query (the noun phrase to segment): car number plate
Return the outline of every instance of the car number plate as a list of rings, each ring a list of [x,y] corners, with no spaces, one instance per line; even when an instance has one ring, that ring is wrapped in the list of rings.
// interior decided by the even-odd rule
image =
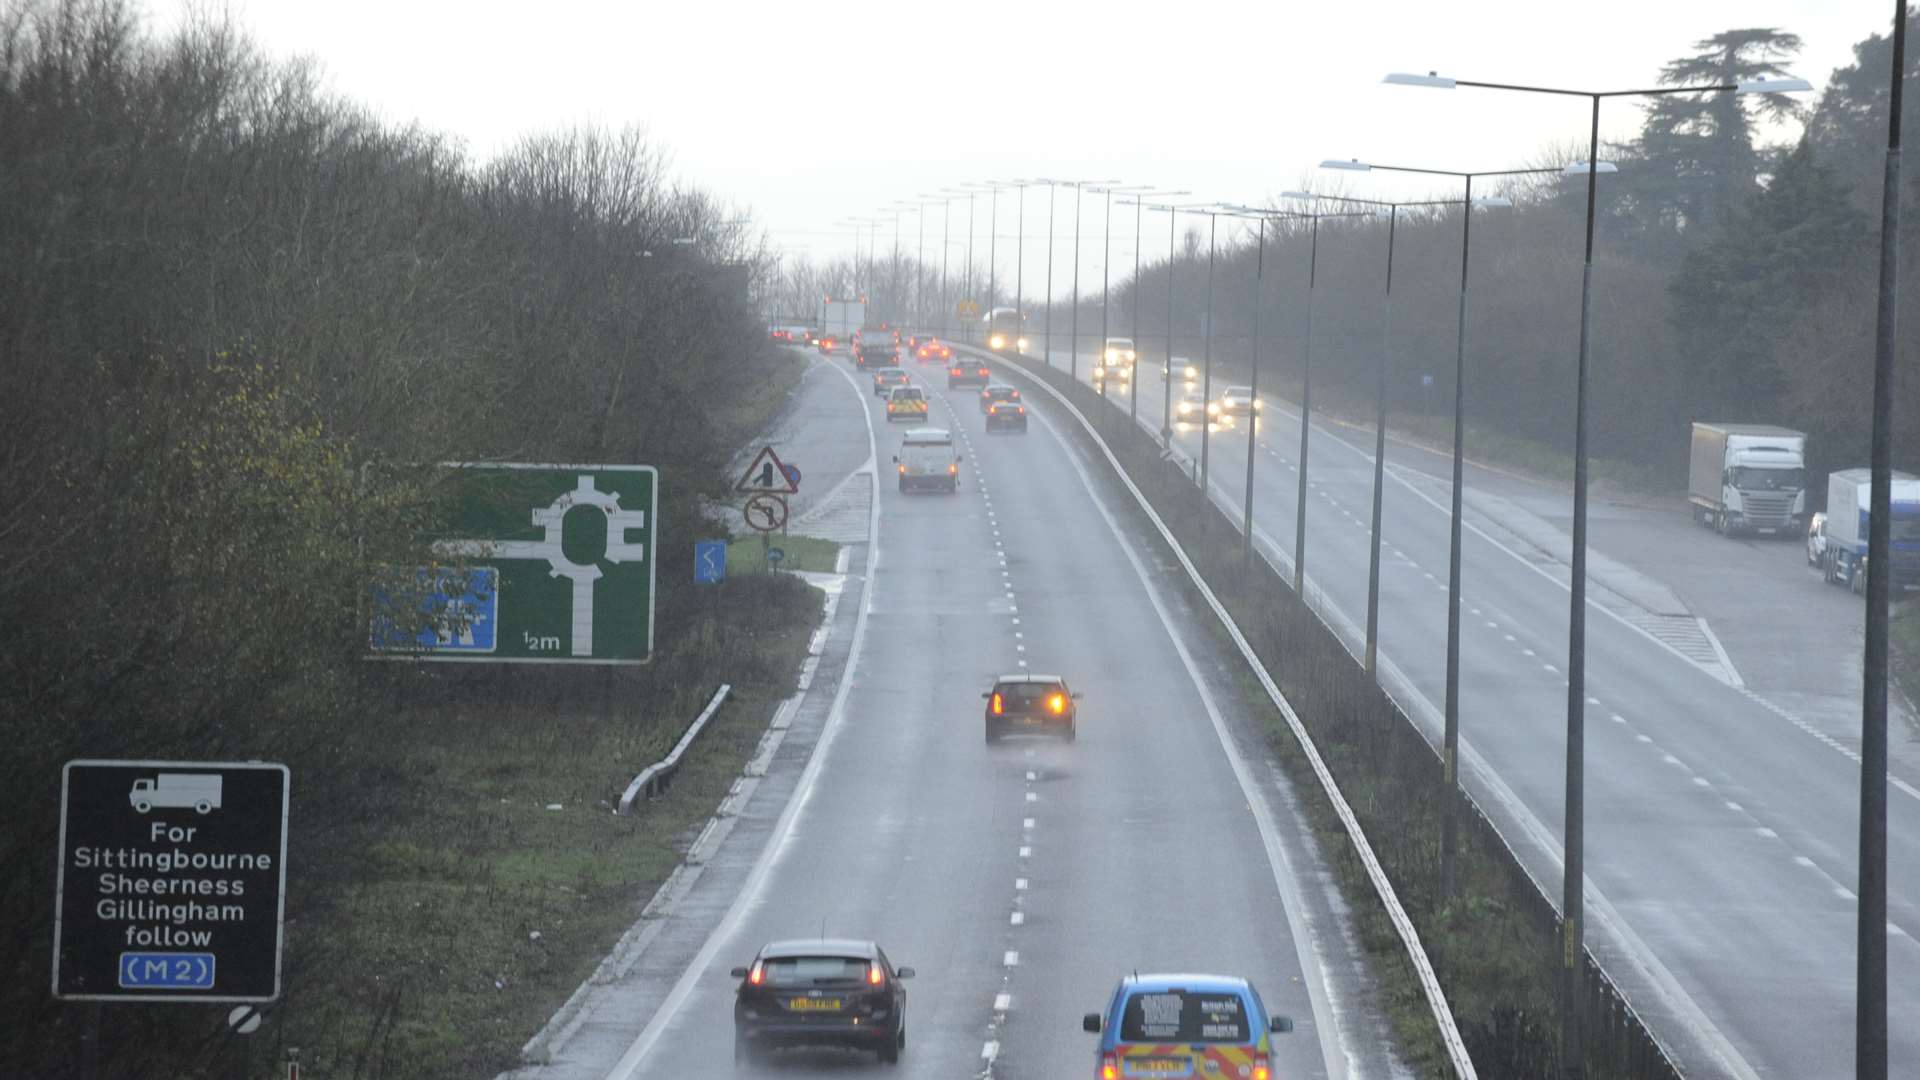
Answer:
[[[840,1011],[843,1007],[842,999],[836,998],[792,998],[787,1002],[790,1011],[801,1012],[827,1012]]]
[[[1127,1072],[1138,1075],[1183,1074],[1191,1071],[1191,1063],[1187,1059],[1175,1058],[1140,1058],[1126,1060]]]

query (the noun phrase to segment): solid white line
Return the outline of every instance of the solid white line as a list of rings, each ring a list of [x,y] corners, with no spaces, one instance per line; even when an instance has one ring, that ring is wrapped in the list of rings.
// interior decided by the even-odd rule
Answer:
[[[782,857],[793,835],[795,822],[813,795],[819,775],[844,718],[846,702],[862,650],[875,580],[881,559],[880,526],[881,495],[877,465],[877,445],[872,416],[862,395],[863,415],[867,421],[870,455],[864,467],[873,485],[869,524],[866,595],[856,614],[847,661],[817,742],[789,800],[739,893],[649,1021],[607,1075],[608,1080],[631,1080],[669,1023],[686,1004],[698,979],[708,971],[721,945],[734,935],[745,916],[757,903],[773,867]],[[861,388],[849,373],[835,366],[858,394]]]

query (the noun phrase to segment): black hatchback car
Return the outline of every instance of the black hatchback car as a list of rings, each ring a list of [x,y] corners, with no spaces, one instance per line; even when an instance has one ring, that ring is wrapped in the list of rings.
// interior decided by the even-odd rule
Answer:
[[[1001,429],[1017,430],[1024,433],[1027,429],[1027,417],[1024,405],[1018,402],[996,401],[987,408],[985,422],[986,431],[991,432]]]
[[[988,413],[995,402],[1005,402],[1018,403],[1021,398],[1020,390],[1007,384],[990,383],[980,391],[979,402],[982,413]]]
[[[992,688],[981,696],[987,700],[984,718],[985,738],[989,744],[1015,732],[1053,733],[1070,742],[1077,737],[1077,702],[1082,695],[1071,691],[1059,675],[1011,674],[999,677]]]
[[[906,992],[901,983],[915,974],[910,967],[895,968],[875,942],[855,940],[809,939],[774,942],[763,947],[749,966],[731,969],[733,977],[740,979],[734,1011],[736,1065],[756,1064],[771,1050],[788,1047],[836,1047],[875,1051],[882,1063],[897,1063],[906,1040]]]

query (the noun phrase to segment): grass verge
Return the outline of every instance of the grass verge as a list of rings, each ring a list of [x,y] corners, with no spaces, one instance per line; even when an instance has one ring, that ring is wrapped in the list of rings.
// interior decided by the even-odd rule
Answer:
[[[597,964],[678,862],[695,829],[711,814],[756,744],[777,702],[790,693],[823,597],[795,576],[760,574],[713,586],[682,630],[662,643],[648,668],[474,675],[474,669],[396,672],[393,689],[400,700],[386,738],[360,755],[359,803],[334,826],[323,850],[301,853],[309,900],[289,929],[289,989],[274,1027],[284,1045],[299,1046],[310,1075],[423,1078],[489,1076],[516,1063],[519,1048]],[[630,777],[670,748],[723,678],[735,691],[686,757],[670,791],[623,819],[610,810]]]
[[[1480,1076],[1493,1080],[1534,1080],[1557,1072],[1559,933],[1557,916],[1488,823],[1462,800],[1455,895],[1443,898],[1438,887],[1441,845],[1439,820],[1446,792],[1437,756],[1391,699],[1366,677],[1329,628],[1295,599],[1289,584],[1258,559],[1249,567],[1238,531],[1121,411],[1104,409],[1097,394],[1054,370],[1044,376],[1095,421],[1123,467],[1169,526],[1293,705],[1350,804],[1428,953]],[[1267,708],[1272,748],[1298,789],[1381,985],[1399,1044],[1421,1076],[1450,1075],[1431,1014],[1400,941],[1310,767],[1276,710]],[[1588,1035],[1585,1076],[1671,1078],[1674,1072],[1635,1019],[1589,963],[1579,1010]],[[1264,698],[1256,683],[1245,697]]]
[[[730,541],[727,551],[727,569],[729,574],[763,573],[771,568],[767,555],[768,549],[778,549],[784,554],[777,564],[779,570],[829,573],[835,571],[840,545],[834,541],[797,535],[756,535]]]

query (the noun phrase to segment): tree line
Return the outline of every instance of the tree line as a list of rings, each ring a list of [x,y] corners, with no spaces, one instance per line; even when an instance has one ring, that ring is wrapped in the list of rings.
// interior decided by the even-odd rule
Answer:
[[[53,1076],[71,1058],[70,1015],[46,999],[60,764],[75,757],[292,760],[303,802],[294,845],[312,855],[328,811],[350,812],[356,768],[398,713],[392,665],[366,665],[368,585],[383,568],[429,563],[428,540],[449,509],[430,463],[459,460],[642,462],[661,469],[661,540],[676,546],[726,528],[703,520],[703,498],[720,493],[733,445],[709,418],[774,359],[750,294],[772,265],[766,247],[719,197],[673,179],[663,150],[639,131],[575,127],[531,135],[484,162],[441,133],[378,121],[367,109],[325,91],[312,64],[271,58],[222,16],[199,16],[165,37],[150,30],[127,0],[23,0],[0,9],[0,501],[12,508],[0,526],[0,776],[11,807],[0,837],[0,911],[14,930],[0,947],[0,967],[13,972],[0,1008],[35,1039],[6,1041],[0,1073]],[[662,623],[686,600],[682,575],[658,575]],[[178,1034],[157,1022],[143,1036],[162,1044]]]

